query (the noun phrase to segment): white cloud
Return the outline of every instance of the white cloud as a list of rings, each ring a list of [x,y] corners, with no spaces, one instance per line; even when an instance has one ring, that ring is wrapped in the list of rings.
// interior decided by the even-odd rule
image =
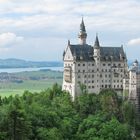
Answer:
[[[8,47],[16,44],[22,41],[23,41],[23,37],[19,36],[17,36],[17,35],[13,33],[8,32],[6,33],[0,34],[0,47]]]
[[[132,46],[135,45],[140,45],[140,38],[135,38],[137,39],[131,39],[128,43],[128,45]]]
[[[63,40],[59,40],[58,43],[63,45],[57,46],[60,51],[60,58],[61,56],[61,50],[67,39],[71,39],[73,44],[73,39],[78,41],[77,34],[79,30],[79,25],[81,21],[81,17],[83,14],[85,22],[88,35],[88,39],[91,38],[88,42],[93,42],[94,36],[97,31],[102,39],[103,45],[105,41],[107,45],[111,42],[111,45],[116,45],[122,43],[126,44],[129,39],[139,35],[140,29],[139,27],[140,23],[139,12],[140,14],[140,4],[139,0],[92,0],[94,1],[88,0],[0,0],[0,32],[2,36],[6,33],[7,39],[0,39],[0,46],[10,46],[11,44],[15,44],[17,38],[20,38],[17,34],[21,34],[27,39],[34,38],[38,37],[43,39],[47,39],[49,37],[54,38],[60,38]],[[32,48],[37,45],[42,47],[41,41],[37,42],[33,41],[29,46],[26,41],[26,45]],[[55,41],[51,40],[45,42],[48,46],[56,46]],[[138,44],[138,40],[133,39],[129,41],[127,45]],[[27,48],[25,48],[26,50],[20,52],[26,56]],[[20,50],[23,44],[18,44],[17,46]],[[38,53],[37,49],[33,49],[34,53]],[[39,58],[39,55],[34,55],[30,56]],[[49,58],[49,54],[43,57]],[[16,33],[11,35],[7,32]],[[46,48],[50,51],[50,47]],[[41,49],[40,52],[44,53]],[[23,39],[21,36],[21,41]],[[15,47],[10,47],[13,49]],[[13,51],[14,56],[15,51]]]

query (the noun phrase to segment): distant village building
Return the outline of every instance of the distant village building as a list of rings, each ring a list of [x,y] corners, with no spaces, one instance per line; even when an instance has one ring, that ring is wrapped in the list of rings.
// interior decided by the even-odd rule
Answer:
[[[98,40],[98,35],[96,35],[95,43],[91,44],[93,45],[88,45],[86,41],[87,35],[86,30],[83,19],[80,25],[80,31],[78,35],[79,40],[79,44],[74,45],[69,42],[68,40],[68,44],[63,54],[64,68],[63,84],[62,86],[63,90],[69,91],[69,92],[73,98],[73,99],[81,93],[81,86],[84,84],[88,93],[94,93],[98,94],[102,89],[114,89],[117,93],[124,94],[128,93],[129,98],[136,101],[137,103],[136,98],[138,97],[139,91],[140,82],[139,77],[140,77],[140,73],[138,69],[138,64],[137,60],[133,65],[133,67],[129,70],[127,62],[127,58],[122,45],[119,47],[114,47],[104,46],[100,45],[99,38]]]

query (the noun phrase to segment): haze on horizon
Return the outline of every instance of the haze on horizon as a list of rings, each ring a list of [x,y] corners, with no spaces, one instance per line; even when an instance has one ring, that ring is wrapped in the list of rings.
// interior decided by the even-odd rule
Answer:
[[[137,59],[140,60],[140,26],[140,1],[138,0],[86,0],[29,0],[0,0],[0,59],[11,58],[16,58],[28,60],[39,61],[45,61],[52,60],[61,61],[62,59],[63,50],[65,49],[67,44],[67,40],[70,39],[72,44],[78,44],[78,37],[79,27],[81,20],[82,15],[84,16],[84,20],[88,36],[87,41],[88,44],[94,44],[95,36],[98,32],[100,43],[103,46],[120,46],[123,44],[126,52],[128,60],[133,60]]]

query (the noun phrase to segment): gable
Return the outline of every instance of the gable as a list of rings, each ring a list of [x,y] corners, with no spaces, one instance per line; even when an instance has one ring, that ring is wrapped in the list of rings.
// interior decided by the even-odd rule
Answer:
[[[68,46],[65,52],[64,59],[65,60],[73,60],[73,56],[71,52],[70,47]]]

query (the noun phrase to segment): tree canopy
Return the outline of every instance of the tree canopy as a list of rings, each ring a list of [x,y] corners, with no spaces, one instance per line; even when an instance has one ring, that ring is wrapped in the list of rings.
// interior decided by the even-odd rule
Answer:
[[[15,97],[11,96],[3,98],[0,97],[0,140],[63,140],[134,140],[136,135],[135,130],[138,125],[136,119],[135,109],[133,105],[129,101],[125,101],[118,97],[114,91],[110,90],[106,90],[102,91],[98,94],[92,94],[84,93],[79,96],[73,101],[69,93],[62,91],[60,86],[56,83],[52,88],[42,92],[38,93],[32,93],[26,90],[22,96],[15,95]]]

